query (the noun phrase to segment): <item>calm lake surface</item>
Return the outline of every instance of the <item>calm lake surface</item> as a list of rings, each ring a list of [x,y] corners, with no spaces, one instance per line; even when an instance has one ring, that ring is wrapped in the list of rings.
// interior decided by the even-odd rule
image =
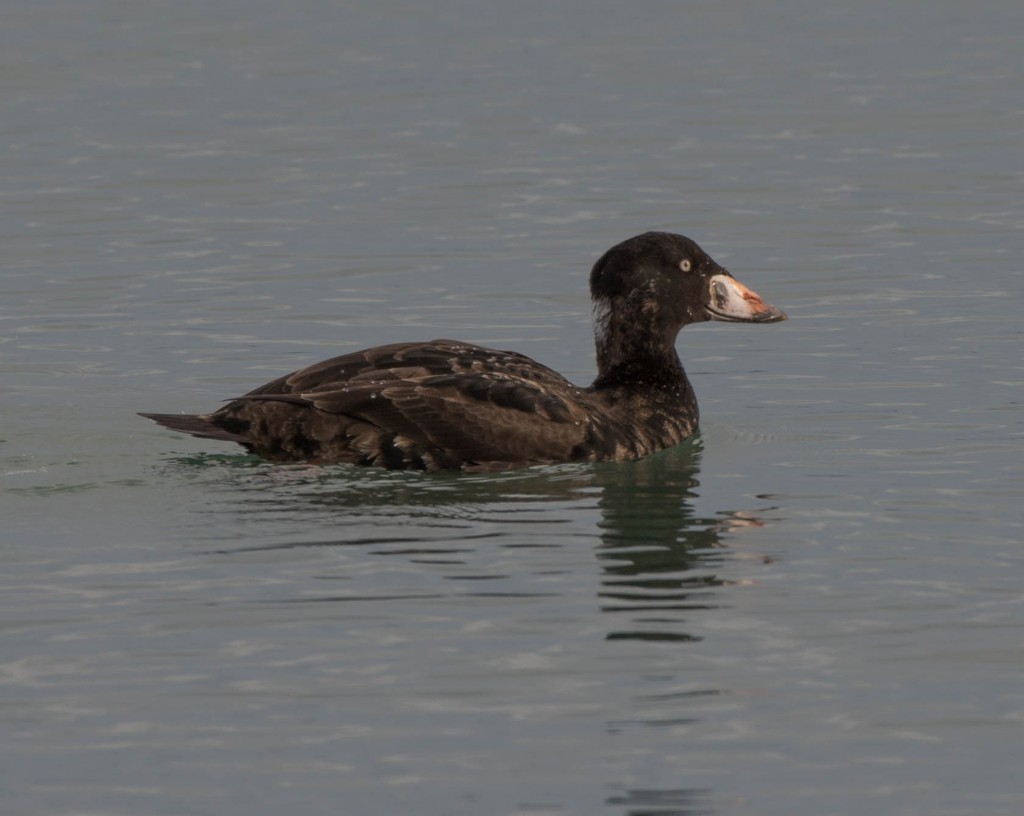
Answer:
[[[168,815],[680,816],[687,814],[1014,816],[1024,812],[1024,260],[1024,5],[1015,0],[972,3],[670,2],[473,3],[7,0],[0,25],[0,521],[0,786],[6,814]],[[135,411],[200,411],[312,361],[381,342],[450,337],[524,352],[586,384],[594,374],[586,281],[591,263],[613,243],[650,228],[684,232],[791,318],[779,326],[694,325],[678,344],[702,406],[702,435],[691,443],[638,463],[537,468],[496,475],[428,475],[264,464],[227,445],[173,435],[136,416]]]

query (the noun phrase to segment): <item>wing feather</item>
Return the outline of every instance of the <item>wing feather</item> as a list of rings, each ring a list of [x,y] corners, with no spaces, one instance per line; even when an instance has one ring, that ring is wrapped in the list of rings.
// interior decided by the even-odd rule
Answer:
[[[297,411],[297,420],[310,426],[309,436],[321,439],[330,414],[338,417],[336,425],[342,444],[369,461],[389,448],[411,456],[482,467],[502,463],[550,462],[572,458],[572,452],[590,433],[587,408],[580,402],[582,391],[559,374],[521,354],[437,339],[428,343],[394,344],[336,357],[284,376],[231,402],[220,413],[241,418],[258,410],[258,403],[287,403]],[[329,442],[337,447],[338,437]]]

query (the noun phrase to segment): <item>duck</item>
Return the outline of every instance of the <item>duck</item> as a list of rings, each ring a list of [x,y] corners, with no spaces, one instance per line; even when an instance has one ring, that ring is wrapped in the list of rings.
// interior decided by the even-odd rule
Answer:
[[[269,461],[359,465],[401,470],[485,472],[556,463],[635,460],[680,444],[697,433],[699,415],[697,399],[676,350],[676,338],[683,326],[711,320],[738,323],[772,323],[787,320],[786,314],[734,278],[693,240],[675,233],[651,231],[613,245],[594,264],[589,275],[597,369],[593,384],[582,387],[524,354],[445,339],[387,344],[341,355],[289,373],[251,391],[206,414],[139,414],[166,428],[201,438],[235,443]]]

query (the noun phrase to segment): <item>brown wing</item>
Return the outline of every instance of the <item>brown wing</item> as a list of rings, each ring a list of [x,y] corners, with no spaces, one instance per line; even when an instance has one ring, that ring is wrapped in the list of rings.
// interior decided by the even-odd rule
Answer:
[[[244,396],[299,393],[324,390],[351,384],[355,380],[393,380],[402,378],[413,368],[422,375],[479,372],[500,370],[515,378],[544,385],[560,386],[571,385],[557,372],[517,352],[497,350],[449,340],[439,339],[427,342],[389,344],[359,351],[322,361],[279,378],[249,392]]]
[[[427,467],[492,467],[567,460],[588,435],[587,410],[578,401],[582,391],[552,370],[520,354],[442,340],[425,343],[384,346],[334,358],[273,381],[226,406],[219,414],[242,418],[267,403],[289,403],[288,433],[296,434],[296,423],[308,425],[309,436],[324,441],[322,458],[353,462],[340,448],[359,452],[359,461],[370,463],[396,462],[393,466],[412,466],[389,454],[398,451],[411,461],[423,461]],[[327,444],[325,425],[337,431]]]

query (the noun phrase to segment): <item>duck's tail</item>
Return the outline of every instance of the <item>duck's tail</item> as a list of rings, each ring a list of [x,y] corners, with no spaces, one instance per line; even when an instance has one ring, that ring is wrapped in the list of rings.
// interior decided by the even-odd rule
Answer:
[[[166,414],[145,413],[140,412],[139,415],[148,419],[152,420],[169,429],[202,438],[241,443],[248,441],[240,435],[220,427],[213,423],[211,415]]]

